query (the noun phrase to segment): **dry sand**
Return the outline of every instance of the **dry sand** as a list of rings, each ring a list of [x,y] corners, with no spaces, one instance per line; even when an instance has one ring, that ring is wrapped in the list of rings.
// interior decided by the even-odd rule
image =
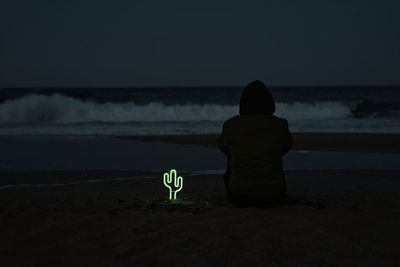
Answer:
[[[287,200],[282,206],[265,209],[236,207],[225,200],[222,177],[218,175],[185,176],[185,186],[182,196],[191,204],[169,204],[164,201],[167,193],[161,182],[161,173],[148,173],[101,171],[75,171],[15,173],[1,173],[2,186],[13,181],[20,187],[3,187],[0,191],[0,266],[400,266],[400,249],[398,240],[400,236],[400,171],[371,171],[321,170],[317,171],[291,171],[287,173],[289,191]],[[39,186],[50,183],[54,186]]]

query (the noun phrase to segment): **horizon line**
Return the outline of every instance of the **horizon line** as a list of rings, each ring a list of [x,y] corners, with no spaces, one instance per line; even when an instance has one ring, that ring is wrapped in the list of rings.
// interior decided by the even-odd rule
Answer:
[[[161,86],[152,85],[141,86],[139,85],[133,86],[130,85],[124,86],[102,85],[100,86],[18,86],[0,87],[0,90],[9,89],[108,89],[136,89],[140,88],[142,89],[147,88],[151,89],[158,88],[241,88],[246,85],[203,85],[199,86],[193,85],[169,85]],[[281,88],[285,87],[298,88],[305,88],[303,87],[316,88],[321,87],[321,88],[344,87],[400,87],[400,84],[377,84],[371,85],[361,84],[353,85],[339,84],[337,85],[267,85],[267,87],[274,88]]]

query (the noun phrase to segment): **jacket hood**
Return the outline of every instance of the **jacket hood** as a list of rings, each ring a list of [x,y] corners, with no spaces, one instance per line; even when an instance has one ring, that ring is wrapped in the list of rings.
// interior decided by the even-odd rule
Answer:
[[[240,102],[239,115],[245,115],[266,114],[270,115],[274,113],[276,108],[275,106],[275,102],[270,92],[270,91],[264,83],[258,80],[257,80],[248,84],[244,89],[241,97]]]

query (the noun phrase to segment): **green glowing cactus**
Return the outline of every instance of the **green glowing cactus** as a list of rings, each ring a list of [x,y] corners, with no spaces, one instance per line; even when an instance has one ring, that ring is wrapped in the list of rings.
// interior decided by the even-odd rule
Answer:
[[[183,186],[183,179],[181,176],[177,177],[177,173],[175,169],[171,169],[169,173],[168,172],[164,173],[163,178],[164,185],[169,189],[169,200],[176,200],[177,194],[178,192],[182,190]]]

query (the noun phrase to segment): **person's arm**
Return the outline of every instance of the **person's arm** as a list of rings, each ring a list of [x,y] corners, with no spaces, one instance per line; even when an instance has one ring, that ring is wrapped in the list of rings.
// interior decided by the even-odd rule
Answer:
[[[226,139],[226,134],[224,128],[223,131],[221,135],[217,138],[216,143],[217,147],[229,158],[230,154],[230,152],[227,140]]]
[[[293,145],[293,141],[292,136],[290,132],[287,120],[285,120],[285,144],[283,154],[285,154],[290,150],[292,149]]]

